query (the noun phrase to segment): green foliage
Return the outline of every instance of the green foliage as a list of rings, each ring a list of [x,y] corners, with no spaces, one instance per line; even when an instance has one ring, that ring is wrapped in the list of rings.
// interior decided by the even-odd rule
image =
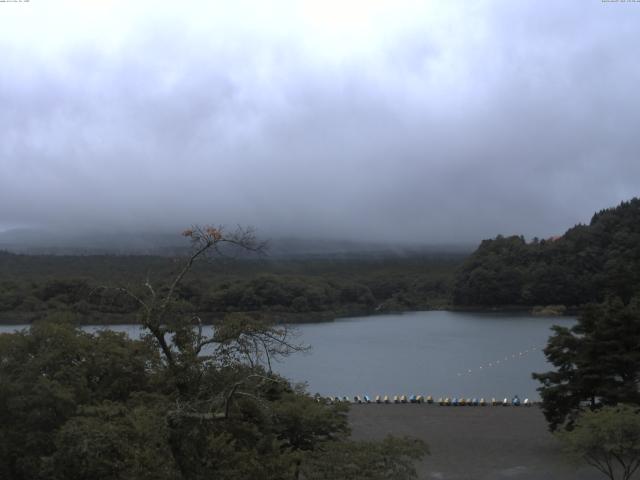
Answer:
[[[79,330],[73,312],[65,311],[33,325],[29,331],[0,335],[0,478],[10,480],[152,479],[156,480],[253,479],[299,479],[302,472],[328,472],[335,465],[342,465],[347,473],[355,464],[371,478],[416,478],[411,462],[424,454],[421,444],[389,439],[380,444],[350,442],[345,406],[321,403],[270,370],[271,359],[300,350],[286,326],[274,326],[252,316],[235,314],[217,326],[212,337],[205,336],[198,315],[185,316],[198,291],[184,287],[183,280],[197,259],[224,242],[252,250],[254,238],[244,230],[228,237],[220,228],[195,228],[184,232],[195,248],[169,284],[155,287],[147,280],[141,292],[119,287],[111,289],[134,300],[139,307],[139,317],[146,333],[142,340],[132,340],[123,335],[108,331],[91,334]],[[51,282],[40,298],[78,300],[75,291],[84,289],[83,282]],[[260,279],[258,290],[281,304],[292,296],[291,289],[283,289],[278,281]],[[358,288],[349,295],[360,295]]]
[[[620,403],[640,404],[640,393],[638,389],[640,374],[640,300],[636,298],[626,305],[619,299],[609,300],[602,304],[588,306],[579,318],[577,324],[570,328],[554,326],[554,333],[544,351],[548,360],[557,370],[544,373],[536,373],[532,376],[543,384],[539,389],[542,398],[544,414],[552,430],[564,425],[571,426],[584,407],[597,408],[602,405],[613,405]]]
[[[126,405],[121,403],[104,402],[95,406],[84,407],[60,428],[55,437],[55,450],[50,459],[49,474],[52,478],[68,480],[92,478],[142,480],[146,479],[179,478],[179,473],[171,459],[171,451],[168,447],[168,428],[162,410],[157,407],[163,403],[161,398],[145,396],[144,401],[139,397],[133,397]]]
[[[616,473],[621,474],[618,478],[629,480],[640,465],[640,411],[637,405],[619,405],[615,407],[604,407],[594,411],[588,411],[580,415],[575,422],[573,429],[559,431],[556,435],[563,445],[565,450],[570,457],[583,460],[597,469],[612,480],[616,479]]]
[[[148,370],[158,363],[157,352],[142,342],[129,340],[124,335],[111,332],[101,332],[95,335],[84,333],[68,323],[47,322],[34,324],[29,332],[0,335],[0,447],[1,463],[6,470],[4,478],[41,478],[55,450],[55,441],[60,429],[78,414],[79,407],[100,402],[126,402],[133,392],[144,392],[152,389]]]
[[[299,259],[291,260],[247,259],[235,261],[232,270],[228,264],[203,262],[193,266],[193,275],[181,283],[175,292],[184,312],[194,313],[211,322],[233,312],[259,312],[275,320],[307,321],[347,314],[361,314],[377,311],[397,311],[438,307],[448,304],[454,270],[465,256],[461,254],[434,254],[427,256],[391,257],[379,259]],[[0,322],[29,322],[46,317],[48,312],[63,310],[77,313],[82,322],[103,324],[135,322],[140,305],[132,298],[114,289],[102,288],[107,285],[124,287],[139,295],[145,294],[144,282],[150,272],[157,278],[172,278],[181,264],[170,258],[146,256],[39,256],[15,255],[0,251]],[[166,293],[168,285],[155,285],[158,293]]]
[[[304,469],[327,471],[342,462],[345,473],[353,462],[376,474],[370,478],[412,478],[411,461],[422,455],[411,442],[359,443],[347,440],[349,432],[346,405],[327,405],[290,386],[285,380],[264,371],[221,356],[190,366],[198,371],[198,376],[189,376],[189,369],[172,370],[158,359],[158,351],[142,341],[134,341],[113,332],[85,333],[68,323],[45,322],[34,325],[29,332],[0,335],[0,478],[10,480],[43,479],[187,479],[214,478],[233,479],[256,478],[273,479],[296,478]],[[185,375],[192,381],[189,389],[179,389],[177,376]],[[386,477],[392,471],[402,476]]]
[[[457,274],[452,293],[453,303],[459,305],[491,306],[496,305],[558,305],[577,306],[596,301],[603,301],[607,296],[616,295],[626,302],[640,290],[640,199],[635,198],[627,202],[623,202],[616,208],[604,210],[594,215],[589,226],[578,225],[570,229],[561,237],[527,243],[523,237],[507,237],[499,236],[493,240],[485,240],[464,263]]]

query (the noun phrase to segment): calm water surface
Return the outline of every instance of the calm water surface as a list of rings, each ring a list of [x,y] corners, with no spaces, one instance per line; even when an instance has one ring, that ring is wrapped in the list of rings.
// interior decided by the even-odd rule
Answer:
[[[274,369],[296,382],[306,381],[311,392],[318,392],[324,395],[430,394],[434,396],[501,397],[517,395],[521,397],[538,398],[536,390],[538,383],[531,379],[531,372],[549,370],[541,349],[546,344],[552,324],[568,326],[576,322],[573,318],[543,317],[497,313],[464,313],[440,311],[430,311],[340,319],[333,322],[297,325],[299,341],[312,346],[310,353],[294,355],[274,365]],[[140,330],[138,326],[123,325],[108,327],[137,337]],[[0,331],[13,331],[22,326],[0,326]],[[87,330],[94,331],[102,327],[88,327]]]

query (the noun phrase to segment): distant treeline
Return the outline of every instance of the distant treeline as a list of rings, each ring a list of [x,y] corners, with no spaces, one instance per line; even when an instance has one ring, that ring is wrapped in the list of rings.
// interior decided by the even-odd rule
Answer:
[[[230,312],[261,312],[276,321],[310,321],[343,315],[436,308],[451,304],[450,294],[455,271],[464,259],[465,254],[443,253],[424,255],[363,259],[304,259],[272,261],[268,258],[217,261],[196,266],[179,290],[180,310],[199,313],[206,319],[212,319]],[[125,287],[133,292],[143,289],[147,278],[156,290],[162,290],[182,265],[182,259],[150,256],[30,256],[0,252],[0,322],[29,322],[59,311],[75,312],[84,323],[133,322],[138,308],[137,301],[119,291],[117,287]]]
[[[578,225],[570,229],[562,237],[528,242],[521,236],[502,237],[483,241],[479,247],[464,263],[458,273],[453,287],[452,296],[454,305],[471,306],[520,305],[554,305],[579,306],[588,303],[601,301],[608,296],[618,296],[626,302],[636,293],[640,292],[640,199],[635,198],[614,208],[602,210],[594,215],[589,225]]]
[[[527,241],[521,236],[502,237],[483,241],[472,255],[448,252],[394,256],[338,258],[254,259],[223,259],[197,265],[179,290],[180,311],[198,313],[207,321],[231,312],[259,312],[275,321],[313,321],[343,315],[453,307],[480,307],[554,305],[577,307],[616,295],[626,302],[640,291],[640,199],[635,198],[614,208],[603,210],[594,215],[589,225],[577,225],[558,238]],[[133,322],[138,308],[137,301],[117,290],[123,286],[133,292],[142,290],[147,278],[156,290],[162,290],[182,265],[184,258],[104,255],[84,256],[20,255],[0,251],[0,322],[7,323],[32,321],[60,311],[76,313],[81,321],[89,323]]]

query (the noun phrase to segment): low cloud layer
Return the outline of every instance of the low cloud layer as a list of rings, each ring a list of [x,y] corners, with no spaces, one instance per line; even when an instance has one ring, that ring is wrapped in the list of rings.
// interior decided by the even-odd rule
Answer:
[[[198,222],[250,224],[269,235],[425,243],[472,242],[501,233],[545,236],[560,233],[575,223],[588,221],[593,212],[640,193],[640,136],[638,132],[640,69],[636,47],[640,21],[640,4],[593,1],[466,2],[352,2],[222,2],[40,2],[0,4],[0,226],[54,226],[76,229],[172,229]]]

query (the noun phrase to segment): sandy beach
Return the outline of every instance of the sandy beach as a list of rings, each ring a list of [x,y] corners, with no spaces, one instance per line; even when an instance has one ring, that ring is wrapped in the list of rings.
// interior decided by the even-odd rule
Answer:
[[[415,404],[367,404],[353,405],[349,414],[355,439],[378,439],[390,434],[398,436],[407,435],[420,438],[428,443],[431,454],[426,456],[418,467],[419,479],[464,480],[514,479],[522,480],[602,480],[604,476],[591,467],[569,464],[563,457],[555,438],[550,434],[541,411],[538,407],[442,407],[437,405]]]

